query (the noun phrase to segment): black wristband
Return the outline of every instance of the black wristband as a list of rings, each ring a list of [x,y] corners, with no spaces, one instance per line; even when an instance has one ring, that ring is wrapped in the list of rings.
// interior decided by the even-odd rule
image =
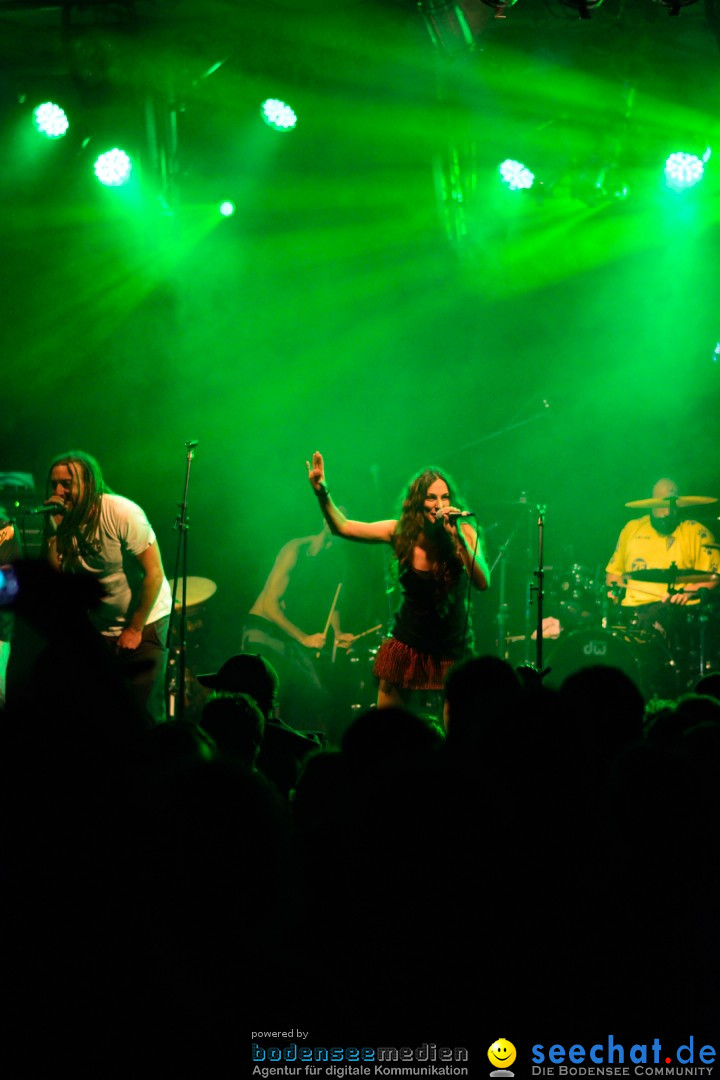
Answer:
[[[327,502],[330,498],[330,494],[327,485],[323,482],[316,490],[316,495],[319,501],[323,503]]]

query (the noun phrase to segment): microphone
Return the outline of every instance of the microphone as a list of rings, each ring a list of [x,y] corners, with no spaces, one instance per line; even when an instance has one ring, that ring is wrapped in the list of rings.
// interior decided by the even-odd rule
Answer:
[[[476,518],[476,513],[469,511],[451,511],[444,508],[439,508],[436,512],[436,521],[442,518],[446,518],[450,521],[454,521],[460,518]]]
[[[59,514],[64,514],[67,508],[64,503],[52,503],[48,504],[44,504],[24,511],[26,515]]]

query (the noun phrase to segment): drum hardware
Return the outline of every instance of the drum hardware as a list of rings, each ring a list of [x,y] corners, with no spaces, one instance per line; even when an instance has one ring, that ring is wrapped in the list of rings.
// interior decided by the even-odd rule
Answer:
[[[667,650],[677,674],[678,686],[677,693],[692,688],[698,678],[717,665],[711,662],[717,651],[717,643],[714,628],[715,621],[714,590],[703,589],[690,594],[696,602],[689,605],[678,605],[664,602],[660,598],[649,604],[622,608],[618,612],[618,616],[625,619],[624,627],[612,627],[613,631],[630,634],[640,642],[649,634],[651,638],[660,639]]]
[[[603,577],[602,583],[599,587],[603,589],[600,595],[600,610],[602,614],[600,622],[601,627],[609,630],[611,622],[611,614],[614,614],[621,605],[621,602],[626,593],[625,587],[614,582],[608,586]]]
[[[317,667],[321,680],[336,702],[338,718],[349,711],[355,714],[364,711],[375,704],[377,693],[376,681],[373,675],[373,666],[382,641],[383,624],[379,623],[354,636],[347,648],[338,648],[322,653],[319,659],[313,658],[312,664]]]
[[[698,653],[698,664],[699,666],[698,677],[702,677],[706,672],[706,639],[709,616],[707,612],[701,610],[698,615],[699,630]]]
[[[507,599],[506,578],[508,555],[514,541],[527,529],[526,558],[529,567],[531,556],[533,517],[536,517],[538,541],[538,567],[527,574],[524,611],[525,631],[522,637],[526,644],[526,662],[531,662],[530,651],[533,622],[540,631],[540,637],[536,636],[535,661],[541,665],[542,651],[542,614],[544,595],[544,575],[550,568],[543,565],[543,544],[545,505],[531,501],[525,491],[521,491],[520,496],[512,500],[495,500],[486,504],[495,508],[503,508],[525,512],[520,514],[512,514],[508,536],[499,546],[497,554],[490,566],[491,576],[499,567],[498,604],[495,620],[497,627],[497,648],[501,658],[508,659],[507,646],[507,629],[510,618],[510,606]],[[533,594],[537,595],[537,617],[533,618],[532,606]]]
[[[718,501],[717,497],[694,496],[670,496],[663,498],[649,498],[637,500],[633,500],[625,503],[625,507],[642,509],[671,508],[683,508],[692,506],[707,505],[714,503]]]
[[[517,522],[511,530],[504,543],[500,544],[497,555],[490,567],[490,573],[492,578],[498,565],[500,569],[498,596],[498,609],[495,621],[498,627],[497,640],[500,658],[509,659],[506,646],[507,626],[509,619],[510,606],[507,600],[507,558],[508,552],[518,530]],[[527,508],[527,503],[522,504]]]
[[[552,611],[555,604],[559,610],[555,613],[564,629],[571,630],[592,624],[601,623],[607,619],[606,605],[610,602],[605,593],[604,572],[598,571],[594,572],[581,564],[573,563],[568,570],[555,575],[555,581],[548,590],[548,604]],[[544,637],[550,636],[545,629]]]
[[[205,626],[206,613],[203,606],[217,591],[217,584],[208,578],[188,576],[185,580],[186,588],[185,635],[185,651],[183,709],[190,710],[191,715],[198,716],[207,697],[207,693],[197,681],[194,672],[203,669],[200,665],[203,633]],[[170,664],[174,664],[180,629],[177,622],[168,637],[168,645],[171,651]],[[180,615],[182,611],[182,601],[176,598],[174,610]],[[177,699],[179,697],[179,682],[174,687]],[[170,586],[174,593],[174,580],[169,580]],[[178,579],[178,588],[182,587],[182,581]],[[177,710],[178,702],[174,701],[173,706]]]
[[[684,686],[691,690],[696,681],[715,667],[710,658],[710,654],[716,651],[717,639],[711,632],[711,615],[715,612],[705,599],[713,594],[706,592],[701,603],[677,609],[676,618],[682,615],[684,622],[680,627],[676,621],[672,638],[673,652],[676,657],[678,667],[685,681]]]
[[[351,665],[352,685],[349,708],[354,715],[365,711],[375,704],[377,692],[376,687],[376,681],[373,675],[373,668],[381,642],[366,646],[356,650],[353,642],[346,652],[347,662]],[[368,634],[382,630],[382,623],[356,636],[356,640]]]
[[[203,603],[216,593],[217,587],[216,583],[210,579],[202,577],[194,577],[190,576],[186,578],[186,607],[193,607]],[[181,606],[181,600],[176,600],[175,606],[176,610],[180,610]],[[172,578],[169,582],[171,590],[175,591],[174,586],[174,581]]]
[[[720,574],[716,572],[711,572],[689,568],[679,568],[673,562],[669,568],[645,569],[634,570],[625,574],[622,579],[627,582],[631,580],[658,583],[664,583],[670,586],[677,584],[711,584],[720,580]]]

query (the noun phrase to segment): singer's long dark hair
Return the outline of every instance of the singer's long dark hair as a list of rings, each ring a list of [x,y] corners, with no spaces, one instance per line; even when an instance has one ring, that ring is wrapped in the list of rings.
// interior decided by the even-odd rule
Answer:
[[[78,500],[70,511],[64,515],[57,531],[56,546],[57,554],[63,570],[76,570],[84,553],[92,548],[98,529],[102,495],[113,493],[104,481],[100,466],[96,459],[83,451],[71,450],[54,458],[49,465],[46,488],[48,496],[52,494],[50,483],[53,468],[60,465],[67,467],[78,487]]]
[[[393,538],[393,548],[399,566],[411,564],[413,551],[425,533],[427,523],[424,513],[424,503],[429,487],[437,480],[443,480],[448,488],[451,504],[463,509],[454,481],[446,471],[436,466],[428,466],[412,477],[403,498],[397,526]],[[438,526],[432,538],[432,543],[438,557],[433,570],[434,577],[448,589],[458,578],[462,570],[461,564],[455,553],[451,538],[444,529]]]

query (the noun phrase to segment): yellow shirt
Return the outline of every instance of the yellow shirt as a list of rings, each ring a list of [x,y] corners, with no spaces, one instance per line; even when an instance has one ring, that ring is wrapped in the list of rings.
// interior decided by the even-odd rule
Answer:
[[[674,562],[679,569],[694,569],[717,573],[720,566],[719,552],[708,546],[714,543],[713,535],[705,526],[696,521],[689,520],[681,522],[669,536],[661,535],[652,527],[650,514],[626,523],[620,534],[615,551],[605,570],[611,574],[632,576],[632,570],[669,569]],[[622,606],[635,606],[663,600],[668,594],[668,584],[653,582],[641,581],[628,584]]]

